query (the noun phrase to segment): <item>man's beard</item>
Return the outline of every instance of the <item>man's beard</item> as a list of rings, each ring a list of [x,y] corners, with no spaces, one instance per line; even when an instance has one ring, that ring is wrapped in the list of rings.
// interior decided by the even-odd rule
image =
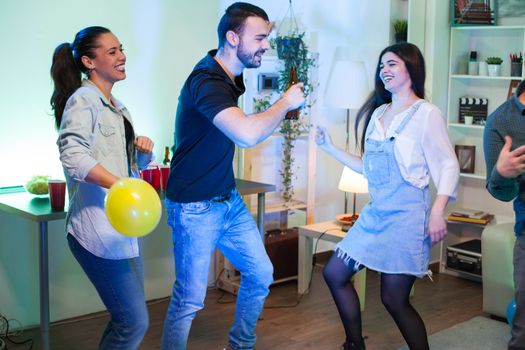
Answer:
[[[259,50],[253,53],[247,52],[249,51],[244,50],[244,46],[242,40],[241,40],[238,47],[237,53],[237,57],[245,67],[246,68],[256,68],[260,66],[261,65],[261,61],[256,61],[256,55],[262,56],[264,54],[265,50]]]

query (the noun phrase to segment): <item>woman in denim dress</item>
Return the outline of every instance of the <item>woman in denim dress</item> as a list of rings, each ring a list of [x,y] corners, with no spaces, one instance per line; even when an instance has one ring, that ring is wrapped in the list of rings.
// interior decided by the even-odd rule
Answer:
[[[121,44],[115,35],[104,27],[89,27],[78,32],[73,43],[63,43],[55,49],[51,70],[54,86],[51,102],[59,134],[57,143],[68,186],[69,206],[66,220],[67,240],[73,254],[93,284],[111,316],[110,320],[99,342],[99,349],[137,349],[148,327],[148,316],[145,302],[142,261],[140,257],[137,238],[124,236],[113,229],[104,213],[104,202],[108,188],[121,177],[138,177],[138,168],[146,166],[152,159],[153,142],[149,138],[142,136],[135,137],[130,114],[124,105],[111,94],[114,83],[125,79],[125,57]]]
[[[380,54],[375,75],[375,90],[359,111],[356,121],[356,136],[361,122],[365,131],[360,143],[363,158],[346,152],[332,144],[330,137],[324,128],[318,127],[315,141],[322,149],[345,165],[367,177],[371,200],[363,209],[360,216],[346,236],[335,248],[335,253],[324,268],[323,274],[337,306],[346,334],[344,349],[364,349],[365,345],[362,336],[359,299],[350,278],[363,267],[381,272],[381,300],[395,321],[410,349],[428,349],[428,340],[424,323],[409,301],[409,294],[416,277],[422,277],[427,275],[431,245],[441,241],[447,232],[444,217],[444,209],[449,200],[455,198],[459,176],[459,167],[448,137],[444,120],[438,108],[424,100],[425,65],[422,54],[415,45],[408,43],[399,43],[386,48]],[[438,191],[432,206],[430,202],[429,185],[431,177]]]

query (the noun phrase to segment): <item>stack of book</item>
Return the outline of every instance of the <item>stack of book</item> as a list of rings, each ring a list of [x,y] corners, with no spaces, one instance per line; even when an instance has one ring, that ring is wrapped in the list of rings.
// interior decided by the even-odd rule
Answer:
[[[452,211],[449,215],[447,219],[450,221],[464,222],[468,223],[472,223],[484,225],[488,224],[494,217],[494,215],[480,210],[459,209]]]

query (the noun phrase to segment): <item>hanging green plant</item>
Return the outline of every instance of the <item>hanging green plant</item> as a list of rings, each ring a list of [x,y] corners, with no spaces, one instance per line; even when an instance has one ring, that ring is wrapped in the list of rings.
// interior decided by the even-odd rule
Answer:
[[[296,28],[293,32],[282,35],[278,34],[271,42],[273,48],[279,51],[279,45],[281,45],[281,54],[280,58],[283,63],[282,68],[279,72],[278,83],[278,91],[282,93],[287,89],[290,81],[290,74],[292,67],[295,67],[297,74],[297,81],[304,83],[304,91],[307,101],[306,105],[300,110],[300,114],[298,119],[286,119],[282,121],[279,131],[283,135],[282,144],[282,164],[280,172],[281,178],[281,195],[286,205],[291,202],[294,192],[293,182],[297,177],[295,174],[295,159],[293,155],[293,150],[295,146],[295,142],[300,135],[308,132],[309,128],[309,115],[312,103],[308,97],[312,92],[314,88],[310,80],[310,69],[315,66],[315,59],[311,57],[304,39],[305,32],[298,32]]]

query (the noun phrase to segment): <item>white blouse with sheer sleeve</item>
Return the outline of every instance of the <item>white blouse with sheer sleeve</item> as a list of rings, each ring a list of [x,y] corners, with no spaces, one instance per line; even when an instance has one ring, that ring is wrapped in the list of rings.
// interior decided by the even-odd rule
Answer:
[[[428,186],[431,177],[437,189],[437,194],[448,195],[452,201],[456,198],[459,179],[459,167],[455,153],[449,140],[443,115],[437,107],[428,102],[424,102],[410,120],[395,141],[394,152],[401,174],[406,181],[415,186],[421,188]],[[385,133],[381,121],[386,106],[384,105],[376,109],[371,118],[368,128],[374,127],[368,136],[372,139],[381,141],[392,136],[403,120],[410,108],[396,115]]]

